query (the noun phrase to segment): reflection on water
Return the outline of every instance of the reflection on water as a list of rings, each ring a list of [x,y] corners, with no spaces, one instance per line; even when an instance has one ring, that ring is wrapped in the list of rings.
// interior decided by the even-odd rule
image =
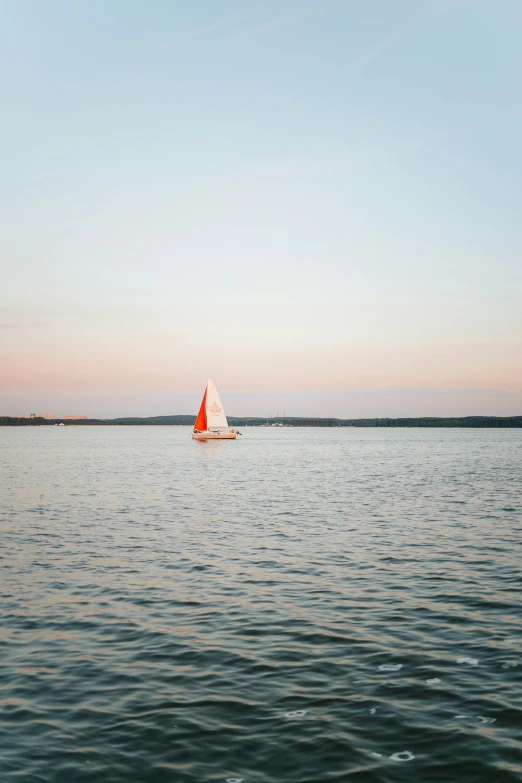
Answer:
[[[499,783],[522,780],[522,614],[520,597],[522,550],[522,433],[513,430],[247,429],[241,441],[198,443],[185,427],[39,427],[1,430],[2,682],[0,780],[49,782],[280,781],[317,783],[325,780]]]

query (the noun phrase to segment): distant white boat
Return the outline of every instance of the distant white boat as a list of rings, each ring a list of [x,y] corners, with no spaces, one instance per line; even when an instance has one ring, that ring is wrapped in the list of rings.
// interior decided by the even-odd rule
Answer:
[[[225,413],[214,382],[208,377],[207,386],[204,392],[201,404],[192,435],[193,439],[199,440],[222,439],[237,439],[239,433],[234,428],[229,428]]]

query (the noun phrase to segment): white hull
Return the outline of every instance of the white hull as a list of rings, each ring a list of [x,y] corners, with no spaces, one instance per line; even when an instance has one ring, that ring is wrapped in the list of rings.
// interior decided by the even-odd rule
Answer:
[[[237,439],[238,433],[234,431],[220,432],[215,432],[206,430],[199,432],[192,432],[192,438],[198,440],[230,439]]]

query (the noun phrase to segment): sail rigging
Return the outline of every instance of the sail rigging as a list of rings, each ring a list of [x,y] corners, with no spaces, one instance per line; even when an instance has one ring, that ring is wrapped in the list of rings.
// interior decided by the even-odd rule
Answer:
[[[192,438],[196,440],[203,441],[218,439],[232,439],[236,440],[239,433],[233,428],[229,428],[228,422],[215,384],[212,379],[208,378],[206,388],[201,403],[192,434]]]

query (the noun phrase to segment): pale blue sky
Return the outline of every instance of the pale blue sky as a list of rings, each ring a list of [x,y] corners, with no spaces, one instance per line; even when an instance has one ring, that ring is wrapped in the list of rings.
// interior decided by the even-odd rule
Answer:
[[[246,0],[231,2],[34,1],[0,2],[1,173],[0,412],[76,407],[91,415],[185,413],[211,374],[234,412],[265,415],[282,400],[288,414],[359,415],[514,413],[522,412],[522,111],[519,98],[522,75],[522,3],[518,0]]]

